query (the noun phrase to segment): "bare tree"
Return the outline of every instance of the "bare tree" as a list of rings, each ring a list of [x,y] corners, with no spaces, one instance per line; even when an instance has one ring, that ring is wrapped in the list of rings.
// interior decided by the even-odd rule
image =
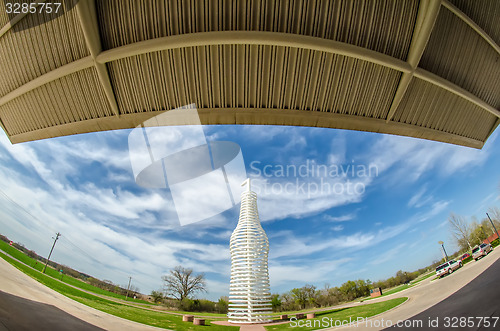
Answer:
[[[472,249],[470,242],[470,236],[472,231],[470,226],[463,217],[451,213],[448,219],[449,225],[453,236],[456,240],[458,245],[463,249],[467,248]]]
[[[161,276],[165,284],[165,291],[167,295],[171,295],[177,299],[181,300],[196,292],[203,291],[201,292],[206,292],[206,283],[204,274],[194,275],[192,269],[183,268],[182,266],[177,266],[172,270],[171,270],[169,275]]]
[[[500,225],[500,208],[496,207],[490,207],[489,210],[489,214],[492,221],[495,225],[495,226],[499,227]],[[496,228],[499,230],[500,232],[500,229]]]

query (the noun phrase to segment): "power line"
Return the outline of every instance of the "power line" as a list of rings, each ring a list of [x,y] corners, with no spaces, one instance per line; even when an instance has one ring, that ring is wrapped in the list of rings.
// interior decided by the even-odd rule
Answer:
[[[53,246],[54,246],[56,242],[60,237],[66,240],[60,242],[64,245],[67,242],[75,248],[81,253],[87,257],[103,266],[109,267],[106,264],[87,253],[84,249],[81,248],[72,241],[67,234],[61,237],[61,234],[58,232],[56,233],[60,236],[56,236]],[[11,198],[10,196],[1,189],[0,188],[0,193],[9,201],[15,205],[28,215],[34,220],[41,225],[51,231],[56,232],[56,231],[35,216],[24,207]],[[117,269],[114,270],[122,274],[126,274],[124,271]],[[135,282],[147,287],[145,284],[135,280]],[[52,247],[51,251],[47,260],[49,259],[52,253],[53,247]],[[37,233],[36,233],[40,239],[45,239]]]
[[[50,230],[54,232],[56,232],[56,231],[29,212],[29,211],[14,200],[2,190],[0,188],[0,193],[4,196],[11,202],[17,206],[28,215],[33,219],[37,221],[40,225],[42,225]],[[75,244],[69,239],[68,234],[63,237],[65,239],[72,245],[85,255],[95,261],[100,263],[100,264],[104,265],[105,264],[97,260],[82,249]],[[42,238],[41,235],[40,238]]]
[[[18,207],[24,212],[39,223],[41,225],[47,228],[53,232],[56,232],[55,229],[50,228],[47,224],[44,223],[39,219],[28,211],[25,207],[22,206],[14,200],[6,193],[1,189],[0,188],[0,192],[5,198]]]

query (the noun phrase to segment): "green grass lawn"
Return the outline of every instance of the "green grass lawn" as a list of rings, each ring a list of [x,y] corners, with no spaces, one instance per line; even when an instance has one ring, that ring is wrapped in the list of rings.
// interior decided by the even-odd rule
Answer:
[[[40,261],[35,260],[27,255],[6,243],[0,240],[0,249],[12,256],[18,260],[34,268],[39,271],[43,271],[44,264]],[[127,298],[125,296],[104,290],[72,277],[68,275],[63,275],[62,281],[73,286],[75,286],[84,290],[103,295],[111,297],[125,300]],[[57,279],[61,279],[61,275],[59,272],[48,266],[46,270],[46,274],[52,277]],[[151,302],[136,299],[128,298],[128,301],[133,302],[152,304]]]
[[[199,312],[195,312],[172,310],[160,310],[163,311],[171,313],[184,314],[193,315],[194,317],[199,316],[208,316],[216,318],[223,318],[227,319],[227,314],[223,313],[219,313]]]
[[[435,273],[434,272],[430,272],[430,273],[422,277],[415,280],[411,283],[412,286],[418,283],[435,275]]]
[[[206,319],[207,326],[195,326],[191,323],[183,322],[181,316],[158,312],[125,305],[99,297],[93,295],[79,290],[58,281],[44,274],[42,274],[9,257],[0,252],[1,257],[15,267],[36,280],[50,288],[74,300],[91,307],[116,316],[137,322],[158,327],[176,330],[198,330],[201,328],[210,328],[210,330],[238,330],[238,327],[219,326],[210,323],[210,319]]]
[[[399,286],[398,286],[387,291],[383,291],[383,296],[384,296],[396,293],[406,289],[410,287],[410,285],[404,284]]]
[[[379,297],[381,297],[396,293],[404,290],[413,286],[413,284],[410,285],[404,284],[397,286],[389,290],[384,290],[382,291],[383,295]],[[378,297],[369,297],[360,301],[361,302],[367,301]]]
[[[294,324],[294,322],[270,326],[266,326],[266,330],[278,330],[291,329],[296,327],[303,326],[298,329],[302,330],[315,330],[333,326],[335,326],[335,321],[339,321],[338,323],[345,321],[355,321],[359,318],[366,318],[371,317],[391,309],[401,304],[407,300],[405,296],[404,298],[398,298],[376,303],[359,306],[326,311],[316,313],[316,318],[309,320],[300,320],[300,324]],[[298,323],[299,319],[295,322]]]

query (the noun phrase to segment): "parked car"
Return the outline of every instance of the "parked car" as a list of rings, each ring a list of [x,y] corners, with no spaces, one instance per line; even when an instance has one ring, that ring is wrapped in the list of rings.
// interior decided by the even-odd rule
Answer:
[[[440,278],[446,274],[450,274],[462,266],[462,262],[460,261],[451,260],[449,261],[444,263],[440,265],[436,268],[436,275]]]
[[[475,261],[476,259],[476,261],[480,258],[487,255],[488,253],[492,251],[491,245],[483,243],[478,246],[475,247],[472,251],[472,255]]]
[[[460,261],[462,261],[472,256],[468,253],[466,253],[464,254],[460,257]]]

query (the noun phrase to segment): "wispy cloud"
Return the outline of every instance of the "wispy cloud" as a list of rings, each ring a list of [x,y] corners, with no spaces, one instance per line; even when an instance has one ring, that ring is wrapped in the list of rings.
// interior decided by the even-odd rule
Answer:
[[[353,213],[349,214],[343,215],[342,216],[338,216],[324,215],[323,217],[326,221],[335,222],[346,222],[355,219],[356,215]]]
[[[467,169],[484,163],[488,157],[491,151],[490,145],[486,146],[483,150],[479,150],[458,146],[413,138],[385,135],[376,141],[372,149],[365,156],[365,158],[376,164],[381,173],[385,174],[384,178],[393,184],[401,182],[403,179],[406,183],[416,181],[428,172],[434,170],[442,176],[449,176],[459,171]]]
[[[378,265],[383,263],[388,262],[394,259],[399,255],[401,254],[405,254],[404,248],[408,245],[405,243],[396,246],[388,250],[385,250],[383,255],[380,257],[368,263],[371,265]]]
[[[344,230],[344,226],[342,225],[339,225],[332,227],[331,230],[336,231],[340,231]]]

